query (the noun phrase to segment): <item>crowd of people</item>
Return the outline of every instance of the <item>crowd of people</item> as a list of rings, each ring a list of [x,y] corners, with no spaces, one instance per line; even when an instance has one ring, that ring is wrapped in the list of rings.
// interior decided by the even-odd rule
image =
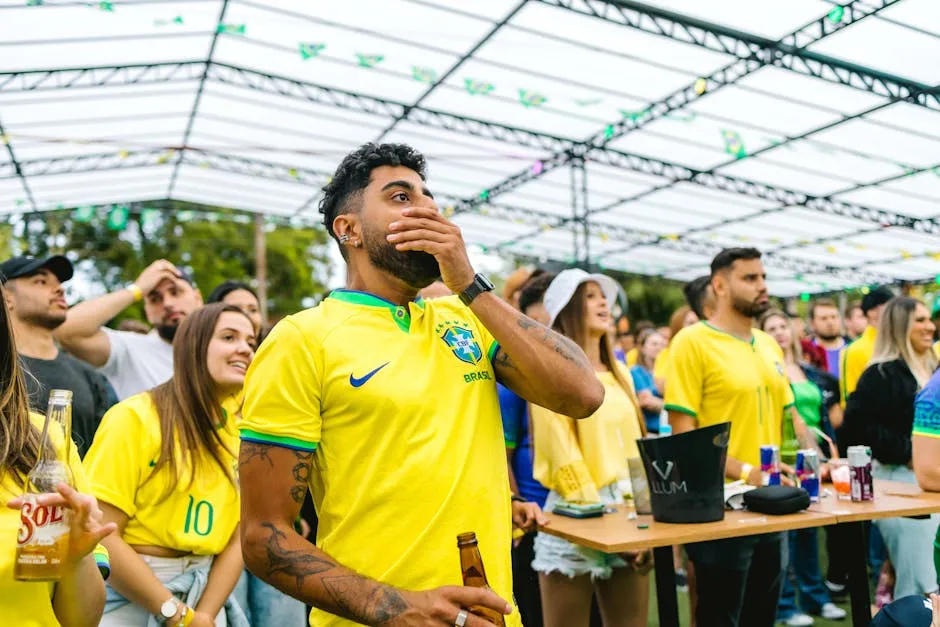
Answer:
[[[621,289],[614,278],[581,270],[517,270],[500,293],[472,267],[458,227],[439,212],[427,183],[425,158],[407,145],[369,143],[346,156],[324,190],[319,210],[347,265],[347,286],[269,329],[256,295],[247,284],[228,280],[203,297],[192,276],[168,260],[154,261],[129,287],[68,307],[62,286],[74,276],[68,257],[16,257],[1,264],[0,484],[11,505],[0,517],[0,608],[5,624],[82,626],[329,626],[352,625],[485,627],[482,607],[515,627],[646,627],[649,617],[651,551],[607,554],[537,531],[554,506],[575,503],[623,504],[632,498],[628,458],[638,456],[637,440],[731,422],[725,477],[761,485],[760,446],[774,443],[790,465],[799,449],[816,449],[824,460],[841,456],[851,444],[871,446],[876,476],[940,491],[940,381],[932,313],[919,301],[881,286],[844,311],[825,297],[810,303],[807,327],[794,312],[772,307],[760,251],[750,248],[725,249],[712,260],[710,273],[685,285],[686,304],[664,326],[611,313]],[[816,615],[840,621],[847,613],[834,602],[846,596],[848,549],[837,528],[694,543],[674,549],[679,585],[689,590],[692,621],[700,627],[810,626]],[[39,498],[70,509],[71,543],[61,580],[30,584],[13,579],[14,553],[25,476],[39,456],[39,432],[51,389],[72,390],[74,448],[53,440],[54,451],[73,469],[74,485]],[[870,529],[870,566],[886,616],[900,612],[906,597],[936,593],[940,563],[933,558],[938,517],[878,520]],[[475,533],[489,587],[463,587],[456,537]],[[123,310],[142,305],[148,325],[108,326]],[[98,544],[108,550],[110,573],[100,568],[93,552]],[[819,533],[826,534],[827,564],[821,564]]]

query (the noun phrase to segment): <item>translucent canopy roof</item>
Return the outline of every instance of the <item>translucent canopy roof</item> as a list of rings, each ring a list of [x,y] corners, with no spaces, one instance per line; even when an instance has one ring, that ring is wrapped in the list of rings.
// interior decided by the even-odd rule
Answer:
[[[762,0],[663,0],[646,2],[586,0],[221,0],[98,2],[0,0],[0,140],[0,215],[86,205],[177,199],[271,214],[316,218],[318,191],[344,154],[368,140],[410,143],[429,156],[429,186],[471,242],[508,255],[565,261],[685,280],[704,273],[715,251],[735,244],[763,249],[774,294],[787,295],[884,282],[927,280],[940,274],[940,3],[933,0]]]

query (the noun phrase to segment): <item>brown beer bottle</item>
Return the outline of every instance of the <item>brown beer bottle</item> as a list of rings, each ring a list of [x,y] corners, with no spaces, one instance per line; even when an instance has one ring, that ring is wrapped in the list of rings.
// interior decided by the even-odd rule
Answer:
[[[62,506],[40,506],[35,499],[39,494],[56,492],[60,482],[74,487],[74,481],[69,464],[58,459],[53,443],[52,430],[58,430],[63,434],[65,459],[69,460],[71,443],[71,390],[52,390],[44,423],[37,462],[27,477],[25,498],[21,510],[21,525],[18,533],[14,574],[14,579],[22,581],[58,581],[62,576],[69,548],[69,522],[70,510]]]
[[[463,581],[463,585],[467,587],[474,587],[489,588],[481,555],[475,533],[470,532],[457,535],[457,542],[460,554],[460,559]],[[484,607],[470,607],[470,611],[474,614],[481,617],[498,626],[505,627],[504,615],[495,610]]]

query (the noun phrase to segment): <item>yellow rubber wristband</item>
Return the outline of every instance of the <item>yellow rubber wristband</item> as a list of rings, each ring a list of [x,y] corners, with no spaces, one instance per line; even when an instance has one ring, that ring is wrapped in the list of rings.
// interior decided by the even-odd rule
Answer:
[[[749,477],[754,467],[750,464],[744,463],[741,467],[741,472],[739,478],[742,481],[746,483],[749,481]]]
[[[132,293],[134,298],[134,302],[140,302],[143,297],[142,291],[136,284],[132,283],[126,289]]]

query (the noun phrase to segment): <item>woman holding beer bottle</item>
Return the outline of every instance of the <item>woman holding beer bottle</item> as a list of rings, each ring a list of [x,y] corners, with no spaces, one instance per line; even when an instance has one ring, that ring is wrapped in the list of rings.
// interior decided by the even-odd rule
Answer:
[[[85,476],[75,446],[67,447],[61,433],[50,429],[44,442],[42,417],[29,412],[28,399],[4,299],[0,297],[0,442],[0,492],[9,506],[0,510],[0,616],[4,625],[26,625],[42,627],[91,627],[98,625],[105,600],[105,586],[92,552],[99,541],[115,529],[115,524],[105,524],[94,497],[89,495]],[[21,511],[27,476],[40,458],[41,450],[45,459],[53,458],[69,465],[73,476],[74,488],[60,483],[57,494],[45,494],[38,497],[34,506],[48,510],[67,509],[69,543],[57,573],[36,573],[21,567],[18,574],[21,578],[39,575],[48,580],[19,581],[14,578],[18,541],[23,538],[24,529],[41,522],[38,516],[28,516],[28,525],[22,524]]]
[[[150,618],[173,627],[246,626],[243,610],[229,597],[244,567],[238,538],[239,502],[236,465],[238,441],[229,399],[239,394],[254,354],[255,328],[248,316],[239,308],[218,302],[195,311],[181,325],[174,343],[174,376],[168,382],[114,406],[104,417],[85,461],[94,494],[99,498],[106,519],[117,524],[118,531],[103,542],[111,553],[112,570],[102,627],[145,627]]]
[[[530,412],[535,446],[534,476],[551,490],[545,504],[546,512],[561,503],[623,503],[620,481],[628,478],[627,458],[640,456],[635,441],[645,434],[642,413],[632,385],[631,375],[614,357],[610,335],[612,320],[608,304],[616,298],[619,287],[611,278],[574,269],[560,272],[545,292],[544,303],[554,329],[580,344],[605,388],[605,401],[592,416],[577,421],[533,405]],[[545,627],[588,627],[590,618],[592,597],[596,594],[604,627],[646,627],[649,584],[647,575],[652,559],[648,552],[609,555],[541,533],[535,538],[535,558],[531,566],[539,573]]]

